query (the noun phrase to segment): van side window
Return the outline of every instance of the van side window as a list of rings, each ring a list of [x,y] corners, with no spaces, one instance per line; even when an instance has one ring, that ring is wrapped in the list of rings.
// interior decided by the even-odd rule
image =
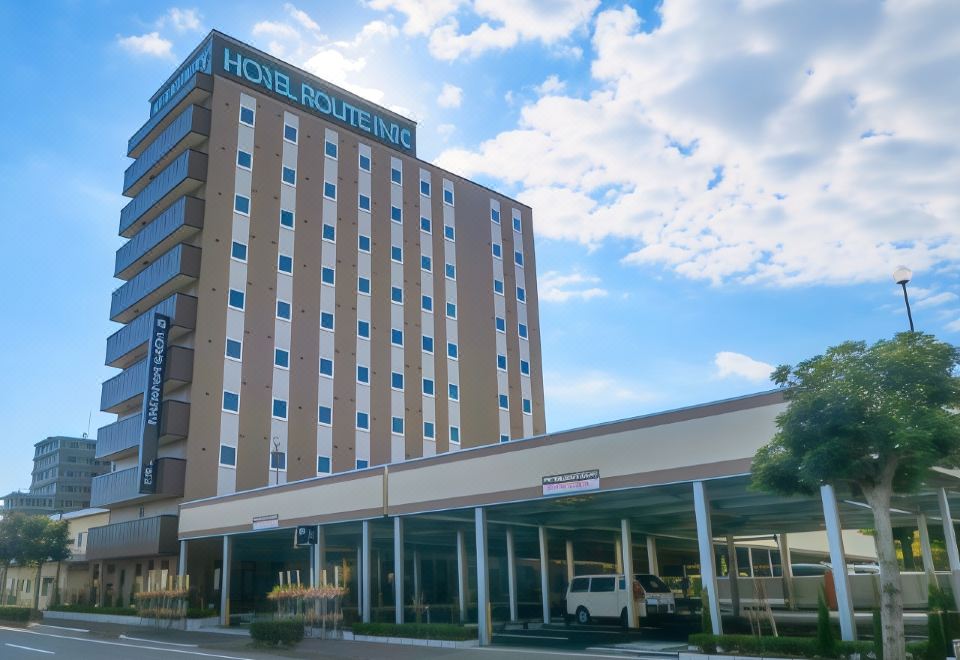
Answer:
[[[618,588],[620,591],[624,591],[626,587],[625,586],[625,578],[621,577],[619,580]]]
[[[571,584],[570,590],[572,593],[583,592],[587,592],[589,585],[589,578],[574,578]]]
[[[593,577],[591,583],[590,588],[590,592],[613,592],[615,589],[616,578],[612,576],[610,577]]]

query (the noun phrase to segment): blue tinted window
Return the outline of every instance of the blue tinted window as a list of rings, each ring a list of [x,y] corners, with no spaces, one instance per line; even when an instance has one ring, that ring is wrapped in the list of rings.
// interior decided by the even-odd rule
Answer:
[[[500,214],[499,210],[495,209],[491,209],[491,220],[496,223],[500,223]]]
[[[338,151],[337,144],[333,142],[327,141],[325,143],[325,154],[329,157],[336,159]]]
[[[445,276],[450,279],[456,279],[456,267],[452,264],[447,263],[445,266]]]
[[[235,195],[235,203],[234,207],[236,212],[243,214],[248,215],[250,210],[250,199],[247,197],[237,194],[239,195]]]
[[[456,311],[456,305],[450,302],[446,302],[446,316],[452,319],[456,319],[457,316]]]
[[[515,263],[520,266],[523,266],[524,262],[523,259],[523,255],[520,251],[515,251]]]
[[[368,321],[358,320],[358,336],[362,338],[370,338],[370,326]]]
[[[369,417],[368,413],[358,411],[356,414],[356,426],[358,429],[365,430],[369,429]]]
[[[360,193],[358,201],[359,210],[370,211],[371,207],[371,202],[369,197]]]
[[[520,370],[521,374],[526,375],[530,375],[530,369],[529,362],[521,359],[520,364]]]
[[[273,416],[282,419],[286,419],[287,415],[287,401],[280,399],[275,398],[273,401],[272,412]]]
[[[518,326],[518,333],[520,337],[524,339],[528,338],[528,330],[526,325],[521,322]]]
[[[322,228],[322,235],[323,239],[331,242],[335,241],[336,237],[336,230],[334,226],[329,224],[324,224]]]
[[[320,374],[325,376],[332,377],[333,373],[333,360],[326,358],[320,358],[319,367]]]
[[[449,358],[458,359],[458,348],[457,344],[453,343],[448,343],[448,349],[447,353]]]
[[[509,435],[504,434],[500,434],[500,442],[503,443],[508,442],[510,438],[509,439]]]
[[[289,352],[283,349],[277,348],[275,350],[275,365],[280,367],[289,368]]]
[[[431,220],[425,217],[420,217],[420,226],[421,230],[427,233],[431,232]]]
[[[228,338],[226,342],[225,356],[236,359],[241,359],[242,355],[242,342]]]
[[[404,434],[404,419],[401,417],[392,417],[392,424],[391,429],[393,434]]]
[[[236,448],[226,445],[220,445],[220,457],[219,461],[221,465],[236,466]]]
[[[420,191],[421,195],[428,196],[430,195],[430,182],[421,180],[420,183]]]
[[[252,166],[252,155],[249,153],[238,149],[237,160],[237,165],[243,168],[250,169]]]
[[[358,235],[358,249],[363,252],[370,252],[371,248],[371,240],[369,236],[364,235],[360,234],[362,235]]]
[[[497,331],[502,332],[506,332],[505,320],[501,317],[495,317],[495,327]]]
[[[395,206],[391,206],[390,214],[391,220],[398,223],[402,223],[402,208]]]
[[[321,279],[322,283],[331,285],[335,285],[335,272],[333,268],[325,267],[321,267]]]
[[[240,310],[244,310],[244,301],[245,297],[244,292],[232,289],[229,289],[228,302],[229,306]]]
[[[250,108],[245,106],[240,106],[240,122],[246,124],[250,126],[254,125],[255,118],[255,114],[254,110]]]
[[[402,390],[404,386],[404,377],[402,373],[396,372],[391,372],[391,387],[397,389]]]
[[[286,320],[290,320],[291,316],[291,306],[289,302],[278,300],[276,308],[277,310],[277,317]]]
[[[443,194],[443,200],[445,204],[454,205],[454,196],[452,190],[444,189]]]
[[[357,365],[357,382],[368,384],[369,382],[369,368],[362,365]]]
[[[283,227],[293,228],[294,224],[294,215],[293,211],[281,209],[280,214],[280,223]]]
[[[455,426],[450,426],[450,442],[456,443],[460,443],[460,431],[459,427]]]
[[[291,257],[287,255],[280,254],[278,257],[278,271],[285,273],[292,273],[293,267],[293,262]]]
[[[282,167],[282,181],[287,184],[292,185],[296,185],[296,170],[286,167]]]
[[[455,231],[453,226],[449,225],[444,225],[444,238],[451,241],[455,240]]]
[[[448,393],[449,399],[455,401],[459,400],[459,389],[457,384],[450,383],[448,386]]]
[[[328,406],[319,406],[318,413],[318,422],[321,424],[328,425],[332,423],[332,408]]]
[[[400,185],[402,182],[402,174],[401,169],[391,168],[391,182]]]
[[[317,473],[331,473],[331,462],[329,457],[325,456],[318,456],[317,463]]]
[[[496,294],[503,295],[504,291],[504,284],[502,280],[494,279],[494,291]]]
[[[515,217],[514,219],[513,217],[513,227],[514,231],[519,232],[521,232],[521,220],[519,217]]]
[[[502,248],[501,244],[497,243],[492,243],[492,252],[494,257],[498,258],[502,258]]]
[[[432,262],[430,257],[422,254],[421,259],[421,268],[426,271],[430,272],[432,268]]]
[[[370,172],[371,168],[371,161],[369,157],[360,153],[359,160],[359,169],[367,172]]]
[[[329,182],[324,182],[324,196],[332,200],[336,200],[336,184]]]
[[[223,391],[223,397],[222,406],[224,410],[232,412],[237,412],[239,408],[239,394],[228,391]]]
[[[293,143],[297,143],[297,128],[288,124],[284,124],[284,139]]]
[[[399,287],[391,287],[391,301],[402,304],[403,300],[403,290]]]
[[[516,290],[517,294],[517,298],[519,302],[524,302],[526,301],[525,294],[525,289],[521,287],[518,286]]]
[[[368,461],[364,459],[357,459],[356,462],[356,468],[359,469],[364,469],[368,467]]]
[[[402,254],[402,248],[398,246],[391,246],[391,260],[402,263],[403,259]]]
[[[329,330],[334,330],[334,317],[333,313],[327,312],[321,312],[320,318],[320,322],[321,328]]]
[[[433,309],[432,301],[432,297],[425,295],[422,298],[422,310],[427,311],[432,311]]]
[[[422,350],[429,353],[433,353],[434,342],[432,337],[424,335],[422,338]]]
[[[434,395],[434,381],[431,379],[423,378],[422,384],[423,394],[431,396]]]
[[[234,259],[241,261],[246,261],[247,257],[247,246],[242,243],[234,241],[232,244],[231,255]]]
[[[507,370],[507,360],[506,356],[502,354],[497,354],[497,368],[501,370]]]
[[[522,399],[522,409],[523,413],[531,414],[532,409],[531,400],[527,399]]]
[[[370,294],[371,288],[370,279],[363,277],[358,277],[358,292],[362,294]]]
[[[424,422],[424,437],[427,439],[433,439],[435,436],[435,430],[434,423],[430,422]]]
[[[500,394],[498,398],[499,400],[499,407],[505,410],[509,408],[508,401],[508,397],[504,394]]]

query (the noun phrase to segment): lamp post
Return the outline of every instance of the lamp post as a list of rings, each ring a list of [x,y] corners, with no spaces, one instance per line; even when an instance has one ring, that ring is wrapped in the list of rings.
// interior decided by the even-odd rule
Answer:
[[[272,436],[274,450],[272,453],[272,461],[274,465],[275,475],[275,485],[278,485],[279,479],[280,459],[279,436]]]
[[[914,326],[907,290],[907,283],[912,279],[912,271],[905,266],[900,265],[896,268],[893,274],[894,281],[902,287],[910,328],[910,332],[914,332]]]

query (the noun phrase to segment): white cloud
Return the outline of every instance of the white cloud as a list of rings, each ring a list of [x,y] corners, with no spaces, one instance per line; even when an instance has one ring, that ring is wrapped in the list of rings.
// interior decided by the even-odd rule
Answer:
[[[463,97],[463,92],[462,88],[456,86],[445,82],[437,99],[438,105],[443,108],[457,108],[461,105]]]
[[[544,381],[545,395],[549,405],[565,406],[574,405],[581,409],[597,408],[602,409],[625,404],[638,404],[651,402],[658,396],[649,390],[620,376],[596,370],[588,370],[573,376],[567,376],[554,373],[545,374]]]
[[[120,46],[129,52],[138,55],[142,55],[167,59],[173,59],[172,46],[172,42],[160,36],[159,32],[154,31],[143,35],[135,35],[124,37],[118,37],[118,42]]]
[[[453,134],[456,130],[456,126],[448,123],[444,123],[437,126],[437,131],[444,141],[447,141]]]
[[[320,26],[304,11],[299,9],[291,3],[286,3],[284,6],[285,11],[301,26],[309,31],[320,32]]]
[[[197,31],[202,31],[201,20],[201,15],[197,9],[182,9],[174,7],[169,10],[166,19],[178,32]]]
[[[734,352],[722,351],[715,354],[714,363],[717,370],[716,374],[718,378],[740,377],[755,382],[767,382],[775,367],[767,363],[753,359],[746,355]]]
[[[960,316],[957,319],[946,324],[945,329],[950,332],[960,332]]]
[[[545,79],[544,82],[534,88],[538,95],[543,96],[559,94],[564,91],[566,87],[566,83],[560,80],[556,74],[552,74]]]
[[[953,302],[959,299],[957,295],[951,292],[943,292],[934,294],[917,299],[913,306],[917,309],[929,308]]]
[[[660,27],[645,33],[637,12],[629,7],[601,11],[596,17],[591,68],[595,91],[580,99],[553,92],[523,107],[517,126],[470,150],[448,149],[437,160],[440,165],[468,176],[484,175],[520,188],[519,199],[536,206],[538,233],[594,246],[612,239],[628,247],[627,264],[670,269],[687,278],[789,286],[816,283],[854,283],[887,279],[891,263],[910,263],[917,271],[947,270],[960,262],[960,105],[960,44],[950,27],[960,22],[960,5],[949,3],[835,3],[824,9],[799,0],[728,5],[710,0],[664,0]],[[470,50],[466,42],[453,45],[446,56]]]
[[[455,12],[460,6],[464,4],[465,0],[369,0],[368,6],[374,9],[382,11],[394,11],[402,14],[407,18],[403,27],[404,33],[408,35],[420,35],[429,33],[434,26]]]
[[[598,297],[604,297],[608,295],[608,290],[598,286],[592,286],[600,283],[600,278],[578,272],[563,274],[557,271],[549,271],[538,276],[538,295],[540,301],[563,303],[573,299],[587,300]]]

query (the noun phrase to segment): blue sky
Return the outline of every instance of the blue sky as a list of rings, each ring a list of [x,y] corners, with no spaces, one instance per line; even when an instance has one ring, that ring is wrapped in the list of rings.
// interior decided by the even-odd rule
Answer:
[[[5,239],[0,246],[3,293],[0,368],[6,377],[0,409],[7,425],[0,491],[28,486],[32,444],[46,435],[78,434],[111,421],[97,412],[100,383],[114,372],[103,366],[104,340],[115,328],[107,321],[119,209],[126,139],[147,119],[147,99],[211,27],[221,30],[417,119],[419,156],[513,195],[534,206],[549,429],[555,430],[767,389],[769,365],[793,363],[847,338],[874,340],[904,329],[907,321],[890,274],[900,262],[915,268],[912,291],[918,328],[960,342],[960,87],[960,10],[954,2],[901,3],[849,2],[830,7],[778,0],[633,2],[464,0],[264,3],[239,1],[228,3],[65,2],[0,4],[4,69],[4,154],[0,166]]]

